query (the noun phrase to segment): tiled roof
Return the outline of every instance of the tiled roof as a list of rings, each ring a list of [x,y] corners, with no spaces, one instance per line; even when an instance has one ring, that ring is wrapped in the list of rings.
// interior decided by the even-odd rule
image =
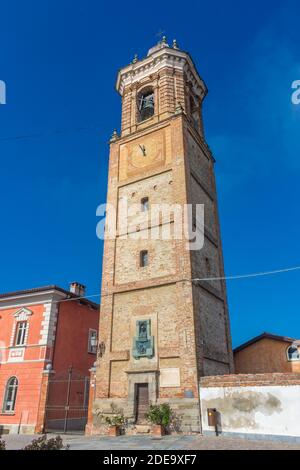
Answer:
[[[20,296],[28,294],[33,294],[48,291],[55,290],[64,293],[68,298],[72,298],[74,299],[78,298],[78,296],[75,294],[65,289],[55,285],[47,285],[49,286],[44,286],[36,288],[29,289],[6,293],[0,293],[0,299],[3,299],[11,297]],[[84,304],[89,305],[93,308],[98,309],[100,305],[91,301],[87,298],[81,298],[79,297],[79,300]]]
[[[265,332],[260,335],[251,339],[248,341],[242,344],[233,350],[234,354],[235,353],[247,347],[252,344],[257,342],[263,339],[271,339],[283,342],[292,343],[297,340],[294,338],[292,338],[284,336],[275,335],[270,333]]]

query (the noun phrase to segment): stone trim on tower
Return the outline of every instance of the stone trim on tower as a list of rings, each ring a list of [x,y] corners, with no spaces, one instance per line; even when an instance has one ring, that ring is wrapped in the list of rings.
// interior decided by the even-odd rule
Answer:
[[[199,114],[201,110],[200,104],[207,92],[206,86],[202,79],[200,78],[188,53],[181,51],[177,48],[170,48],[167,43],[162,43],[161,47],[150,50],[147,57],[140,61],[136,61],[120,70],[116,85],[117,90],[122,97],[122,136],[127,135],[150,126],[171,116],[175,113],[177,107],[181,106],[183,111],[188,113],[192,123],[193,120],[189,111],[189,104],[188,93],[198,101]],[[154,92],[154,115],[145,122],[140,122],[137,118],[137,107],[136,105],[137,97],[140,91],[148,88],[152,88]],[[203,136],[202,116],[199,116],[199,134]]]

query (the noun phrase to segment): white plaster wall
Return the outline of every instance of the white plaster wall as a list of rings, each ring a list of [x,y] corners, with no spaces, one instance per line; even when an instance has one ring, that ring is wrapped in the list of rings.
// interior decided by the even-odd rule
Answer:
[[[220,429],[222,432],[284,436],[291,436],[300,437],[300,385],[290,385],[288,386],[259,386],[237,387],[217,387],[207,388],[201,387],[200,392],[201,397],[202,425],[203,432],[210,431],[214,431],[214,427],[208,427],[207,408],[216,408],[220,414]]]

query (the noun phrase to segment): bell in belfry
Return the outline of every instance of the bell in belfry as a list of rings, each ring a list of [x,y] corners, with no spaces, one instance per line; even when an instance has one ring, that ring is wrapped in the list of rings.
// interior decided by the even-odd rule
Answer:
[[[152,91],[147,91],[149,92],[140,95],[139,100],[140,121],[144,121],[146,119],[150,118],[154,113],[154,96]]]

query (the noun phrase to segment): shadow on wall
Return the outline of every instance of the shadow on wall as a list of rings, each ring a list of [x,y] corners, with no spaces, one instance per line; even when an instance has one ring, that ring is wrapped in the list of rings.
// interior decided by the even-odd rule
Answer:
[[[282,410],[281,402],[278,398],[270,393],[252,391],[227,392],[225,397],[214,398],[207,400],[202,400],[203,409],[213,408],[217,408],[217,424],[218,432],[222,433],[222,421],[221,412],[226,422],[226,426],[233,429],[248,428],[254,429],[256,426],[255,415],[258,411],[264,415],[269,416],[275,413],[280,413]]]

